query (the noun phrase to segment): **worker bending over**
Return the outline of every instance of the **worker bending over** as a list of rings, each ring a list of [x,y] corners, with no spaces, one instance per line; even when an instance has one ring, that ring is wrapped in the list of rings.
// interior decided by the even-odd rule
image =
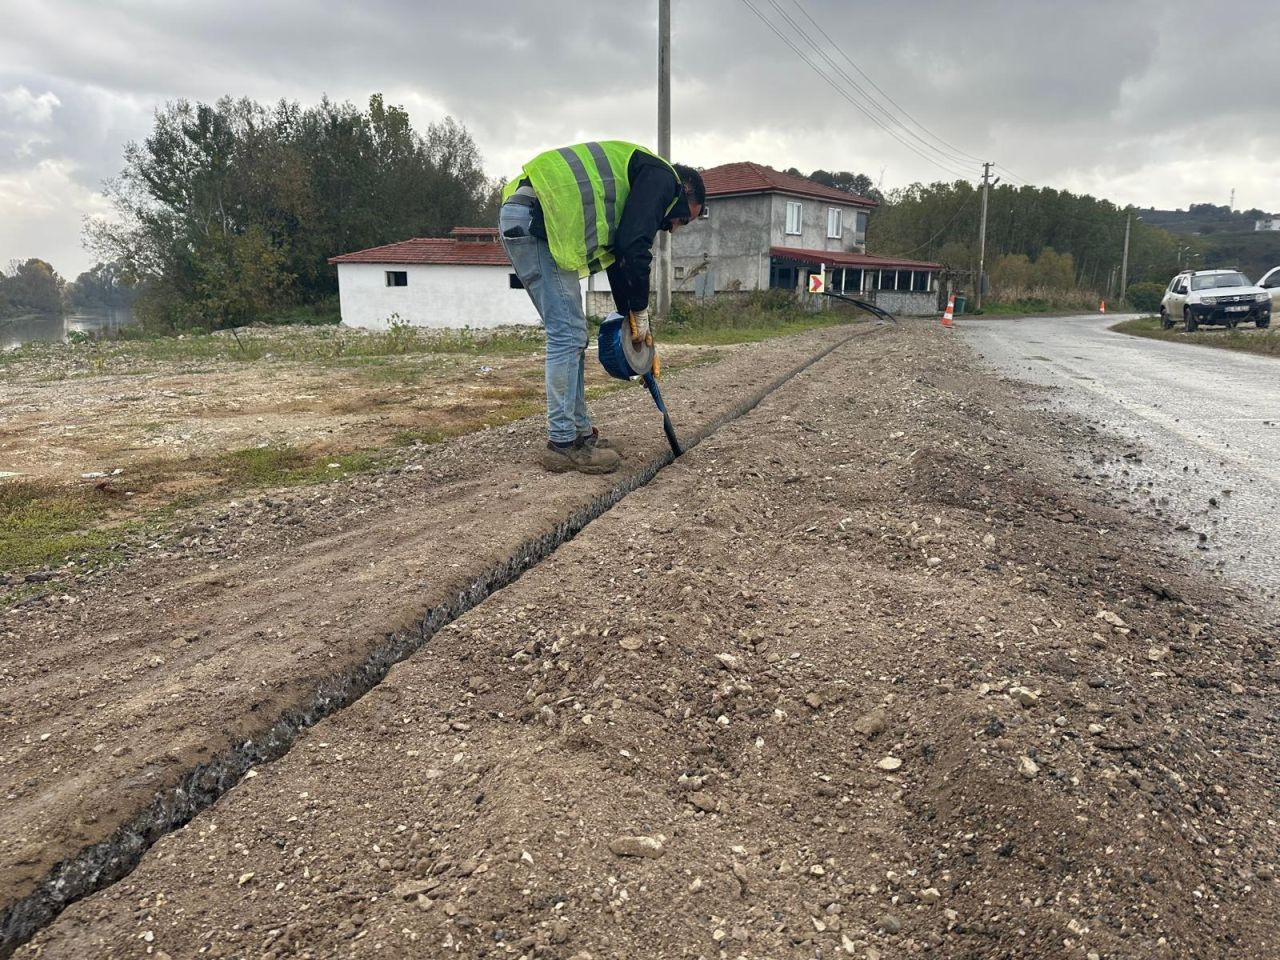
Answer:
[[[606,139],[546,151],[533,158],[503,190],[499,222],[500,237],[515,271],[544,323],[547,341],[545,367],[548,441],[539,458],[547,470],[607,473],[617,469],[621,458],[616,444],[600,436],[590,419],[585,400],[584,370],[588,333],[579,279],[606,269],[617,311],[630,319],[633,342],[651,341],[648,307],[653,241],[659,230],[672,231],[698,217],[705,202],[705,187],[697,171],[685,165],[671,164],[639,145]]]

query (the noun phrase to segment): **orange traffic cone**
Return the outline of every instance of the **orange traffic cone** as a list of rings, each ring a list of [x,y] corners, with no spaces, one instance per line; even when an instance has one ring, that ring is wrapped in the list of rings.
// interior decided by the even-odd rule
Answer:
[[[949,329],[953,328],[954,305],[956,297],[954,293],[949,297],[945,311],[941,319],[942,326]]]
[[[1106,304],[1104,299],[1100,302],[1099,313],[1106,313]]]

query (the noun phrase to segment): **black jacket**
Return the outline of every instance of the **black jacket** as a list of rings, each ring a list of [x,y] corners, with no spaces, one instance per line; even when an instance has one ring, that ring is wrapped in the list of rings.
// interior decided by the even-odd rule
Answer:
[[[624,314],[648,308],[652,244],[659,230],[670,229],[671,219],[689,219],[690,211],[682,185],[675,181],[668,165],[650,154],[637,150],[628,163],[630,190],[612,246],[616,260],[606,270],[617,311]],[[545,239],[546,234],[540,208],[534,214],[531,233]],[[667,208],[677,196],[676,204],[668,215]]]
[[[659,159],[638,150],[629,161],[628,172],[631,188],[612,247],[616,261],[606,269],[616,309],[623,314],[648,308],[652,244],[659,230],[670,229],[671,219],[689,219],[690,210],[682,185],[675,181],[668,166]],[[665,211],[675,196],[679,198],[669,214]]]

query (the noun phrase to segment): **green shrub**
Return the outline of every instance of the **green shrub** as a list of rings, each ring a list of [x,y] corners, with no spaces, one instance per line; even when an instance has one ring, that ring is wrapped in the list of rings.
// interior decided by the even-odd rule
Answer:
[[[294,325],[317,326],[336,325],[341,321],[338,297],[333,296],[312,304],[307,304],[285,307],[259,315],[253,322],[271,325]]]
[[[1165,289],[1164,285],[1152,282],[1130,284],[1127,293],[1127,300],[1136,311],[1153,313],[1159,310]]]

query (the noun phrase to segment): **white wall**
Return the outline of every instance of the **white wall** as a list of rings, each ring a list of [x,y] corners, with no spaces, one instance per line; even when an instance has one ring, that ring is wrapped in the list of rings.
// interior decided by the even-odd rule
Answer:
[[[536,325],[540,320],[526,291],[509,287],[510,268],[506,266],[452,265],[393,265],[354,263],[338,263],[338,272],[342,321],[349,326],[385,331],[394,312],[411,325],[438,328],[484,328],[515,324]],[[385,276],[387,270],[404,270],[407,274],[407,287],[387,287]]]

